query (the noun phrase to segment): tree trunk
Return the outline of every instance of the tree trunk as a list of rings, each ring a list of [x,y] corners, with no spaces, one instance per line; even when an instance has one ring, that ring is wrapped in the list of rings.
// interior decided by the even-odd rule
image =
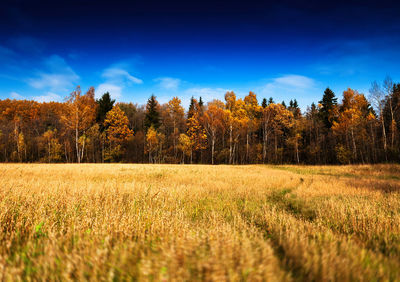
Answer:
[[[212,134],[211,142],[212,144],[211,143],[212,158],[212,165],[214,165],[214,157],[215,141],[215,134]]]
[[[51,145],[49,141],[48,143],[48,159],[49,157],[48,161],[50,164],[51,156]]]
[[[263,131],[263,163],[265,163],[267,150],[267,138],[268,140],[266,125],[264,122]]]
[[[274,149],[275,153],[275,162],[277,162],[277,136],[275,133],[275,151]]]
[[[380,115],[382,127],[383,144],[383,146],[385,154],[385,158],[387,158],[386,154],[387,148],[387,141],[385,125],[384,119],[382,115],[382,109]]]
[[[250,162],[249,161],[249,135],[247,132],[246,137],[246,163]]]
[[[173,139],[174,155],[176,159],[177,157],[176,141],[176,122],[174,118],[173,125]]]
[[[394,142],[394,115],[392,105],[392,98],[390,98],[390,102],[391,118],[391,146],[393,150]]]
[[[78,128],[79,127],[76,127],[75,134],[75,142],[76,146],[77,158],[77,162],[80,163],[80,156],[79,143]]]
[[[85,140],[84,138],[82,147],[81,152],[81,162],[83,160],[84,154],[85,144],[86,138]]]
[[[229,164],[232,164],[233,158],[233,150],[232,145],[233,141],[232,138],[232,134],[233,128],[231,124],[230,127],[230,135],[229,139],[230,147],[229,152],[230,150],[229,160]]]
[[[353,147],[353,154],[356,161],[357,159],[357,151],[354,135],[354,130],[352,127],[351,132]]]

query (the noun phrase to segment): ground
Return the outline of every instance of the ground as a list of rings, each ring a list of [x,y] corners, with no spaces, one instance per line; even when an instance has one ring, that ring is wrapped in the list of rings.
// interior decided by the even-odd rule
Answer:
[[[400,280],[400,165],[332,166],[267,166],[259,165],[237,166],[100,164],[0,164],[0,280],[66,280],[70,279],[89,280],[211,280],[285,281],[300,280]]]

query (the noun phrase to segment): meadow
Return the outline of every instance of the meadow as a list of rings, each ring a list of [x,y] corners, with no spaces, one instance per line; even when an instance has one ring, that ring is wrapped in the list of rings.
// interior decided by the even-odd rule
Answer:
[[[0,280],[81,280],[200,281],[302,281],[307,280],[334,281],[395,281],[400,279],[400,165],[325,166],[270,166],[256,165],[240,166],[106,164],[0,164]]]

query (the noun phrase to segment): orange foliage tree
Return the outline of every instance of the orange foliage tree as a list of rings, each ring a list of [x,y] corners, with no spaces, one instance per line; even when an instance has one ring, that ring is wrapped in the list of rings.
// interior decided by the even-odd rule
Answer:
[[[89,129],[95,120],[97,107],[94,96],[94,89],[92,86],[85,95],[82,95],[80,87],[78,86],[75,91],[70,94],[66,102],[66,109],[61,118],[66,127],[69,131],[73,132],[74,136],[75,145],[77,160],[78,164],[82,161],[84,154],[86,139],[85,133],[87,129]]]

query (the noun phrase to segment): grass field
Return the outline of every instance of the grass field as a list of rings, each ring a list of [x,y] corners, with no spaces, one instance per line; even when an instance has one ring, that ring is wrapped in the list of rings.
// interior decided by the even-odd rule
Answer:
[[[174,280],[253,281],[334,280],[338,281],[359,280],[400,280],[400,166],[388,165],[364,166],[221,166],[94,164],[61,164],[57,165],[35,164],[0,164],[0,280]]]

